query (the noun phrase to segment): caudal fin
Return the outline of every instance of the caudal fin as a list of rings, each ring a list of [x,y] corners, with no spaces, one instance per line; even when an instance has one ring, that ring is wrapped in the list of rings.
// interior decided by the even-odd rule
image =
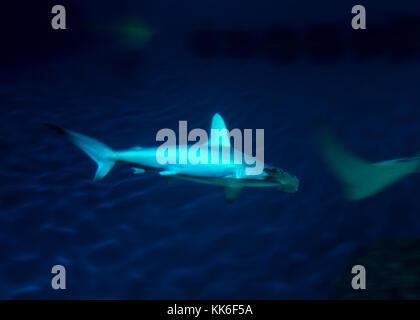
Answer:
[[[369,162],[353,154],[344,148],[330,131],[326,130],[319,131],[318,140],[321,154],[330,170],[344,186],[346,197],[352,200],[359,200],[373,195],[379,192],[408,175],[417,172],[420,165],[420,161],[418,157],[411,158],[397,159],[376,163]]]
[[[95,161],[98,167],[94,179],[94,181],[100,180],[106,176],[115,164],[115,160],[112,158],[115,156],[115,152],[110,148],[104,144],[94,139],[78,133],[68,130],[62,128],[51,124],[46,124],[47,127],[66,137],[74,144],[78,147],[93,160]]]

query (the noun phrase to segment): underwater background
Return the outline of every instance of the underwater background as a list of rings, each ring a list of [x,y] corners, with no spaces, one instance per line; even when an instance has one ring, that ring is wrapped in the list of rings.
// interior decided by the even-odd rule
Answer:
[[[369,199],[351,202],[344,198],[341,187],[320,159],[315,137],[318,128],[328,126],[350,150],[369,160],[378,161],[415,155],[420,149],[420,32],[420,6],[410,1],[339,1],[185,1],[60,1],[67,9],[67,30],[51,30],[51,1],[2,4],[0,70],[0,299],[245,299],[420,298],[420,227],[419,176],[410,176]],[[223,116],[229,129],[265,129],[265,161],[298,176],[301,190],[291,195],[272,188],[245,188],[236,202],[227,204],[222,188],[179,181],[169,184],[154,174],[133,175],[129,167],[116,167],[103,181],[92,183],[96,165],[78,149],[46,128],[43,123],[53,123],[95,138],[116,149],[156,145],[155,137],[159,128],[177,129],[178,121],[187,119],[189,128],[209,128],[212,115],[217,112]],[[351,290],[351,266],[361,263],[367,268],[367,290]],[[367,12],[367,30],[351,30],[351,7],[363,3]],[[67,290],[51,289],[51,267],[57,264],[67,267]]]

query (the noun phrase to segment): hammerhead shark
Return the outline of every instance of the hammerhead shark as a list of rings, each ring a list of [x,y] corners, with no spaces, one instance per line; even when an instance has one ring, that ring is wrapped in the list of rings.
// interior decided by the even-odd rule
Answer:
[[[92,138],[60,127],[52,124],[45,124],[50,128],[66,138],[79,148],[97,164],[97,168],[94,181],[102,180],[110,171],[117,162],[132,167],[134,175],[146,172],[154,172],[165,178],[168,182],[179,179],[191,181],[198,183],[217,185],[224,187],[226,201],[231,202],[237,200],[243,187],[276,187],[281,191],[290,193],[297,192],[299,185],[298,178],[277,167],[264,165],[261,173],[250,175],[246,173],[247,164],[243,162],[237,164],[231,156],[228,163],[199,163],[193,164],[189,162],[184,164],[178,163],[167,163],[163,164],[157,159],[158,147],[136,147],[126,150],[116,151],[102,143]],[[217,113],[213,116],[211,128],[217,130],[222,134],[221,139],[208,141],[208,148],[226,147],[232,150],[234,149],[230,144],[230,138],[223,118]],[[176,156],[180,157],[179,146],[174,145]],[[241,151],[241,158],[245,156]]]
[[[341,144],[333,133],[327,129],[321,129],[318,135],[321,154],[327,165],[332,172],[342,184],[344,186],[345,196],[350,200],[360,200],[374,195],[407,176],[420,171],[420,155],[412,157],[394,159],[375,163],[363,159],[349,151]]]

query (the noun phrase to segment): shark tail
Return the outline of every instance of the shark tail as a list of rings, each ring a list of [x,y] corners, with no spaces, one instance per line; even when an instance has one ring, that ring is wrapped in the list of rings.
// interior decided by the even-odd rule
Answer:
[[[78,133],[68,130],[62,128],[52,124],[46,124],[47,127],[55,131],[59,134],[64,136],[80,149],[94,161],[96,162],[97,166],[97,170],[94,177],[94,182],[102,179],[108,174],[115,164],[115,152],[110,148],[104,144],[94,139]]]
[[[321,155],[330,170],[341,183],[344,188],[346,197],[351,200],[360,200],[376,194],[404,177],[413,173],[419,172],[420,166],[420,157],[397,159],[377,163],[373,163],[365,160],[352,153],[343,147],[335,136],[328,130],[323,129],[318,133],[318,143]]]

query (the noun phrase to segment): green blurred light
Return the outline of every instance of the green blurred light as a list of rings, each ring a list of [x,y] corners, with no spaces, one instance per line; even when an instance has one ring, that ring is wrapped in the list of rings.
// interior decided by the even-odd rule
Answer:
[[[113,31],[120,39],[124,45],[135,48],[141,48],[145,46],[151,39],[156,31],[145,22],[138,18],[125,18],[124,20],[114,25]]]

